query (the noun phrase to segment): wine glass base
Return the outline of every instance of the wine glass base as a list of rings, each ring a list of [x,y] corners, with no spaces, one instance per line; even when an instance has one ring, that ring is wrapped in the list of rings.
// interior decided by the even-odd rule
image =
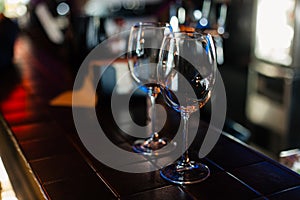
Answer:
[[[176,184],[182,184],[180,185],[198,183],[205,180],[205,179],[209,177],[210,173],[210,172],[209,168],[205,165],[197,162],[191,161],[189,162],[184,164],[180,163],[180,164],[176,163],[169,165],[165,167],[160,170],[160,175],[166,180]]]
[[[175,147],[176,145],[169,142],[168,141],[167,139],[161,138],[157,140],[154,140],[150,138],[151,139],[143,140],[138,140],[134,142],[133,149],[134,152],[139,153],[146,155],[152,155],[158,153],[158,149],[159,150],[159,154],[167,153],[172,151]],[[164,148],[165,147],[167,148]]]

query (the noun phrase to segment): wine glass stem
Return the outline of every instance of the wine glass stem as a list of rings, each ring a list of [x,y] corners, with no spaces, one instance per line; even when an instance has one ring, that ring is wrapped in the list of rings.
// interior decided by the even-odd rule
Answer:
[[[183,111],[182,113],[181,111],[181,115],[183,119],[184,124],[183,129],[183,146],[182,144],[183,152],[184,152],[182,156],[181,157],[181,161],[179,162],[184,163],[189,163],[190,161],[188,153],[188,125],[190,114],[191,113],[187,112]]]
[[[156,111],[155,104],[156,95],[151,88],[148,93],[148,94],[150,98],[151,108],[150,112],[151,116],[151,139],[154,140],[158,140],[159,136],[158,134],[155,130]]]

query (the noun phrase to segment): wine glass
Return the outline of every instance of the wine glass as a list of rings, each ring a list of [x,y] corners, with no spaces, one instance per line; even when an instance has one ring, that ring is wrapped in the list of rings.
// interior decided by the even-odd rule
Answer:
[[[199,32],[191,32],[186,31],[182,32],[175,32],[171,35],[166,36],[163,41],[161,48],[157,73],[158,71],[158,78],[162,87],[162,92],[167,104],[180,113],[184,123],[183,126],[183,145],[182,149],[183,155],[174,163],[164,167],[160,171],[161,176],[165,179],[174,183],[181,184],[187,184],[196,183],[202,181],[208,177],[210,173],[209,168],[204,164],[191,160],[188,153],[188,123],[190,115],[197,111],[207,103],[210,98],[215,80],[217,67],[215,50],[213,40],[211,35]]]
[[[156,150],[160,149],[165,146],[166,146],[168,142],[166,138],[161,138],[158,133],[155,129],[155,112],[155,101],[160,92],[160,86],[158,85],[157,74],[157,66],[160,46],[165,35],[169,34],[172,30],[170,25],[168,23],[152,22],[140,22],[131,27],[129,38],[128,45],[127,59],[130,72],[133,79],[137,84],[145,89],[150,100],[151,128],[151,135],[149,138],[135,141],[132,149],[136,152],[146,154],[152,154]]]

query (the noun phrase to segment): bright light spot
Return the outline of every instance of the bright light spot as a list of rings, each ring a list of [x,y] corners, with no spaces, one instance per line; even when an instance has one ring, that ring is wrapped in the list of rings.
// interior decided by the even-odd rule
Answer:
[[[26,5],[28,1],[20,0],[4,0],[4,14],[6,17],[13,18],[17,18],[22,16],[26,14],[27,10],[27,9]]]
[[[196,21],[197,20],[198,22],[199,18],[200,20],[202,16],[202,12],[199,10],[194,10],[193,14]]]
[[[186,12],[184,8],[182,7],[181,6],[178,10],[178,19],[180,24],[183,24],[185,22],[185,18]]]
[[[199,22],[200,24],[200,25],[204,27],[208,25],[208,20],[206,18],[202,18],[202,20],[201,18]]]
[[[109,14],[110,10],[108,8],[109,5],[104,3],[104,2],[107,2],[103,0],[103,5],[99,6],[99,0],[87,0],[85,4],[83,9],[84,13],[84,14],[92,16],[104,16],[108,14]],[[113,0],[112,2],[114,2]]]
[[[5,2],[4,0],[5,4],[18,4],[19,2],[19,0],[5,0]]]
[[[216,48],[217,59],[217,63],[219,64],[223,64],[224,62],[224,55],[223,48],[218,46]]]
[[[172,16],[170,20],[170,24],[172,27],[173,31],[179,31],[179,25],[178,22],[179,24],[178,19],[176,16]]]
[[[27,11],[27,7],[24,5],[19,5],[16,9],[16,11],[17,15],[21,17],[21,16],[25,15]]]
[[[70,9],[69,5],[67,3],[63,2],[59,3],[56,9],[57,13],[62,16],[67,15],[65,14],[69,13]]]
[[[276,1],[268,0],[259,0],[257,8],[256,31],[256,40],[255,53],[257,57],[286,65],[290,65],[292,61],[290,54],[292,44],[293,44],[294,33],[293,24],[293,18],[292,18],[294,10],[294,1],[290,0],[280,0]],[[272,10],[269,9],[272,4]]]
[[[27,5],[30,1],[31,0],[20,0],[21,3]]]
[[[217,32],[220,34],[224,34],[225,30],[224,27],[218,27]]]

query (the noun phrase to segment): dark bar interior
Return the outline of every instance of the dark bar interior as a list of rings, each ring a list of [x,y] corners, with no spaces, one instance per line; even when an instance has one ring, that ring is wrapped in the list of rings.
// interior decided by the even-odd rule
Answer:
[[[299,0],[204,0],[200,1],[192,0],[85,0],[20,0],[10,1],[0,0],[0,199],[16,199],[20,200],[37,199],[61,200],[74,199],[249,199],[261,200],[300,199],[300,109],[299,103],[300,35]],[[164,179],[160,170],[167,164],[159,162],[171,159],[171,155],[155,153],[150,155],[137,153],[131,148],[137,139],[143,139],[147,135],[135,133],[136,125],[145,128],[151,120],[147,92],[141,90],[132,92],[133,79],[123,76],[129,72],[127,46],[131,25],[142,22],[169,22],[173,31],[190,28],[211,33],[214,40],[217,68],[225,89],[223,106],[225,115],[220,111],[213,110],[215,98],[218,99],[218,91],[200,110],[200,115],[190,115],[189,129],[195,130],[195,136],[189,144],[190,159],[206,164],[210,171],[208,178],[198,183],[190,184],[176,184]],[[182,128],[182,115],[166,103],[163,93],[157,93],[155,110],[157,127],[161,136],[174,141]],[[221,127],[212,127],[214,113],[223,122]],[[118,161],[127,163],[115,165]],[[118,103],[113,104],[114,97]]]

